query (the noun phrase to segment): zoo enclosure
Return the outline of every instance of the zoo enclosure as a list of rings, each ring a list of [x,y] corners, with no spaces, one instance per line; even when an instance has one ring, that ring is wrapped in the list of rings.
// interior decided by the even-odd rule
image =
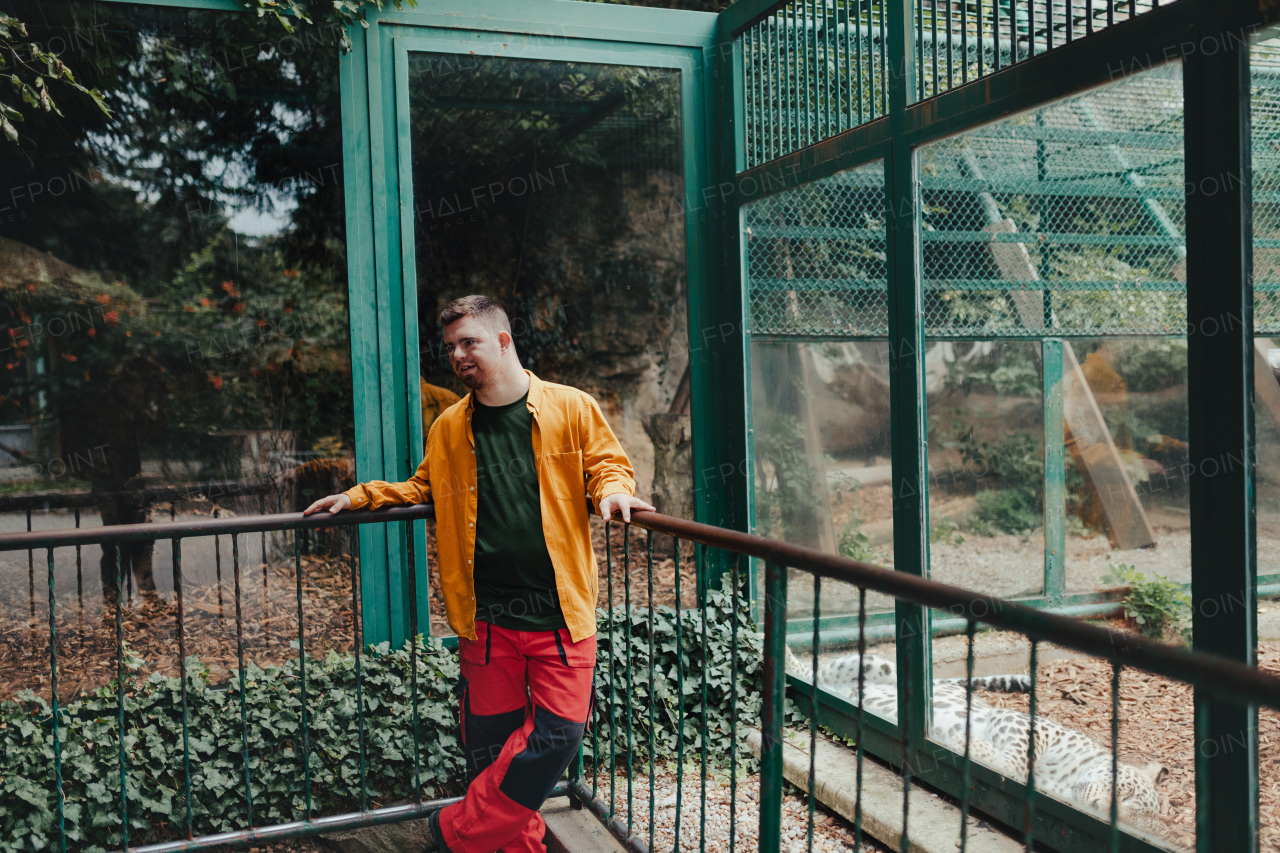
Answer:
[[[387,730],[371,723],[377,694],[384,714],[396,706],[364,684],[362,626],[353,620],[355,749],[336,756],[331,716],[316,713],[333,700],[307,681],[325,662],[307,652],[302,532],[364,524],[415,524],[433,516],[429,506],[321,517],[279,516],[15,535],[2,548],[44,551],[48,568],[50,701],[46,714],[33,717],[53,747],[46,792],[55,795],[56,823],[46,843],[59,849],[130,849],[149,852],[226,848],[420,817],[452,800],[423,796],[426,779],[435,782],[442,750],[440,720],[434,719],[428,736],[419,731],[420,683],[439,676],[418,660],[428,650],[416,642],[392,656],[384,646],[365,666],[391,656],[407,664],[399,700],[412,725],[389,745]],[[820,611],[822,578],[852,584],[860,592],[858,651],[866,651],[866,593],[878,593],[967,620],[967,677],[974,675],[974,635],[980,624],[1018,633],[1031,640],[1032,717],[1035,721],[1036,648],[1043,642],[1098,656],[1112,664],[1111,778],[1119,764],[1119,684],[1125,668],[1137,668],[1194,686],[1223,703],[1280,708],[1280,679],[1241,664],[1110,631],[999,599],[797,546],[647,512],[632,523],[648,532],[643,556],[634,555],[629,526],[622,526],[623,548],[609,547],[600,641],[603,681],[591,730],[567,783],[555,789],[583,801],[633,851],[654,850],[654,788],[649,786],[647,834],[633,792],[637,766],[652,779],[659,754],[697,757],[700,765],[747,753],[747,728],[759,714],[761,778],[759,850],[781,850],[787,633],[788,567],[814,576],[813,606]],[[100,705],[70,711],[59,701],[54,549],[101,544],[114,548],[163,538],[173,539],[174,627],[183,675],[168,689],[181,736],[160,758],[145,745],[122,627],[123,606],[115,606],[114,680],[96,692]],[[912,714],[926,713],[927,704],[912,699],[907,676],[898,721],[887,720],[861,710],[862,680],[851,697],[834,696],[793,677],[793,695],[809,713],[809,790],[814,790],[818,725],[856,741],[859,780],[865,754],[881,750],[902,772],[905,793],[917,778],[956,795],[961,807],[960,847],[969,849],[969,808],[979,808],[1024,831],[1028,846],[1043,841],[1085,849],[1158,850],[1121,828],[1117,813],[1087,815],[1036,792],[1034,771],[1023,785],[970,760],[968,729],[963,752],[910,737]],[[187,657],[181,543],[201,536],[230,536],[237,652],[235,675],[224,685],[225,727],[238,730],[240,755],[227,782],[243,797],[244,811],[230,831],[200,834],[209,817],[204,801],[228,762],[206,743],[213,733],[189,720],[210,721],[203,675]],[[262,706],[253,699],[267,675],[246,658],[243,637],[239,536],[294,530],[298,633],[287,692],[298,697],[289,716],[294,733],[277,755],[255,750]],[[370,809],[371,755],[390,747],[403,751],[413,804]],[[655,603],[654,533],[685,544],[693,571],[693,607],[683,607],[681,549],[675,549],[674,602]],[[176,804],[165,832],[187,838],[130,847],[129,818],[152,833],[155,805],[143,791],[156,782],[173,784]],[[753,607],[746,560],[766,561],[763,647],[743,619]],[[334,767],[346,767],[352,801],[313,806],[313,775],[332,785]],[[728,707],[727,718],[708,713],[709,648],[719,648],[716,664],[728,671],[728,691],[719,683],[711,702]],[[95,818],[94,834],[112,833],[118,843],[102,845],[83,823],[91,802],[112,802],[120,822]],[[87,749],[112,754],[118,772],[102,778],[83,763]],[[675,666],[656,665],[672,638],[655,630],[655,615],[674,625]],[[703,770],[699,806],[701,845],[706,847],[706,774]],[[350,557],[353,614],[359,612],[359,564]],[[256,820],[255,794],[285,820]],[[822,640],[818,619],[809,638],[814,663]],[[633,568],[640,568],[648,591],[633,593]],[[1214,831],[1214,816],[1200,815],[1201,838]],[[676,789],[676,821],[692,794]],[[272,763],[289,764],[290,776],[268,775]],[[910,829],[910,800],[904,800],[903,844]],[[731,797],[736,795],[738,760],[730,761]],[[861,784],[853,830],[861,840]],[[737,842],[736,813],[731,811],[730,848]],[[1035,766],[1035,740],[1029,742],[1028,765]],[[966,702],[974,703],[972,682],[966,680]],[[649,713],[632,712],[636,695]],[[1200,729],[1196,747],[1210,741]]]

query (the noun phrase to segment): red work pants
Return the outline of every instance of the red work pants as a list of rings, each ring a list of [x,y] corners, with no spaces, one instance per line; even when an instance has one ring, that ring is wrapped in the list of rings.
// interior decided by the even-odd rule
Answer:
[[[461,727],[470,784],[464,800],[441,810],[439,827],[450,853],[543,853],[545,825],[538,811],[578,751],[590,712],[596,649],[595,636],[573,643],[567,630],[534,632],[505,629],[476,621],[477,640],[459,639],[462,678]]]

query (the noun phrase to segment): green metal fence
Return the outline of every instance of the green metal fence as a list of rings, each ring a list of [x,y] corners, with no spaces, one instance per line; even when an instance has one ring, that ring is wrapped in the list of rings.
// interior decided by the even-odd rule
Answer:
[[[452,681],[440,668],[453,654],[419,640],[396,652],[385,643],[371,656],[364,643],[360,574],[387,568],[360,566],[356,533],[363,524],[410,527],[434,516],[430,506],[303,517],[299,514],[20,533],[3,538],[0,551],[27,552],[45,569],[48,607],[49,689],[47,700],[6,698],[5,726],[26,718],[22,751],[35,750],[36,763],[9,765],[6,775],[6,849],[167,851],[236,848],[319,833],[421,817],[457,798],[424,798],[424,789],[442,792],[458,773],[441,728],[453,725]],[[55,551],[99,545],[115,556],[116,593],[103,614],[102,632],[115,631],[111,678],[68,702],[61,692],[57,609],[68,601],[55,582]],[[247,537],[287,532],[296,598],[295,658],[265,669],[246,655],[247,621],[241,609],[250,592],[241,545]],[[173,592],[171,624],[148,622],[146,631],[173,630],[179,677],[137,679],[125,631],[125,552],[130,544],[171,542]],[[234,611],[235,664],[228,682],[211,684],[191,652],[190,590],[184,583],[183,544],[207,544],[214,541],[219,591],[225,569],[235,589],[225,612]],[[351,594],[350,658],[319,657],[308,646],[306,626],[313,579],[305,576],[303,556],[320,540],[347,562]],[[419,635],[415,572],[409,572],[408,606],[412,635]],[[172,743],[154,726],[157,719],[171,718]],[[213,806],[238,799],[243,806],[215,813]],[[41,746],[51,756],[47,768],[38,766]],[[436,708],[429,737],[425,706]],[[410,566],[415,537],[407,534]]]
[[[893,67],[887,25],[890,3],[879,0],[797,0],[780,5],[741,32],[746,168],[754,167],[889,114],[889,78]],[[982,78],[1163,6],[1158,0],[916,0],[910,6],[915,84],[910,94],[913,103]]]
[[[815,798],[807,798],[807,823],[783,820],[785,746],[795,733],[807,736],[807,782],[793,771],[788,781],[812,792],[819,780],[818,729],[853,740],[847,751],[857,767],[858,793],[851,818],[856,844],[864,841],[862,790],[865,755],[873,749],[899,770],[903,794],[900,837],[878,841],[911,849],[911,787],[922,784],[955,797],[957,849],[984,849],[973,837],[972,810],[995,817],[1024,849],[1149,851],[1180,848],[1152,833],[1162,819],[1126,791],[1135,769],[1120,758],[1120,683],[1139,671],[1191,686],[1224,702],[1280,708],[1280,679],[1254,668],[985,595],[798,546],[646,512],[631,525],[648,531],[643,541],[624,528],[622,542],[611,545],[600,637],[599,707],[570,787],[628,848],[636,851],[705,849],[813,850]],[[936,697],[912,695],[907,677],[888,685],[866,666],[857,667],[856,683],[837,684],[822,675],[822,663],[834,647],[864,655],[876,640],[867,631],[868,596],[879,594],[923,607],[935,616],[964,622],[966,677],[934,683],[934,693],[948,691],[953,703],[962,683],[965,725],[948,733],[938,719],[946,713]],[[1062,801],[1062,784],[1045,778],[1064,757],[1051,738],[1063,725],[1037,712],[1038,654],[1051,647],[1106,661],[1110,684],[1110,739],[1095,749],[1106,760],[1093,771],[1106,796]],[[990,738],[974,721],[991,712],[975,694],[975,635],[989,627],[1016,634],[1029,642],[1029,710],[998,712],[1020,717],[1034,735],[1025,742],[1021,773],[993,768]],[[803,632],[788,631],[788,604],[820,610],[824,582],[858,589],[858,631],[837,639],[825,636],[815,618]],[[749,741],[759,749],[759,821],[743,824],[737,815],[744,772],[728,753],[750,755]],[[707,833],[707,777],[718,764],[730,782],[728,830]],[[753,602],[746,569],[749,559],[766,564],[760,625],[741,625],[726,612],[748,613]],[[715,660],[690,661],[721,647],[738,652],[721,661],[737,689],[708,703],[708,672],[716,672]],[[674,599],[654,593],[654,579],[673,568],[654,558],[655,542],[684,544],[659,550],[675,557]],[[812,601],[788,601],[788,570],[812,579]],[[675,766],[674,803],[655,803],[653,779]],[[682,578],[695,586],[682,618],[672,620]],[[707,750],[726,721],[731,735],[729,751]],[[1212,737],[1198,729],[1193,746],[1197,757],[1215,749]],[[925,739],[912,740],[913,725],[932,716]],[[673,713],[678,736],[672,741],[660,717]],[[632,713],[633,696],[648,708],[646,715]],[[684,769],[695,763],[699,782],[688,780]],[[716,701],[727,705],[727,720],[716,717]],[[646,588],[633,588],[632,577],[646,577]],[[800,649],[805,659],[797,661],[787,645]],[[1256,729],[1235,734],[1243,740],[1256,736]],[[669,650],[682,652],[671,667]],[[718,586],[729,600],[712,596]]]
[[[728,779],[728,849],[781,850],[784,833],[794,842],[796,825],[783,819],[785,726],[808,732],[808,790],[815,790],[819,727],[851,739],[860,780],[865,753],[873,748],[901,771],[904,792],[921,781],[956,798],[963,821],[957,827],[960,850],[971,849],[969,809],[980,809],[1017,832],[1028,848],[1154,850],[1157,840],[1132,831],[1157,816],[1120,801],[1060,802],[1061,788],[1037,788],[1037,774],[1055,759],[1035,736],[1026,743],[1025,771],[990,765],[991,750],[969,721],[990,713],[975,695],[975,632],[990,626],[1030,641],[1028,725],[1050,731],[1060,725],[1036,712],[1037,649],[1051,645],[1108,661],[1113,687],[1133,668],[1188,685],[1218,701],[1280,709],[1280,679],[1244,665],[1049,614],[1019,604],[774,540],[645,512],[629,526],[607,526],[596,704],[594,721],[567,784],[556,789],[590,808],[632,850],[689,849],[696,826],[698,850],[722,843],[708,832],[708,770],[719,765]],[[282,516],[13,534],[0,542],[0,550],[38,552],[47,566],[51,688],[48,706],[31,721],[52,748],[45,789],[55,807],[47,846],[54,849],[167,851],[229,848],[423,816],[453,799],[422,795],[457,744],[442,736],[441,707],[452,726],[453,704],[438,691],[449,652],[417,643],[367,657],[358,621],[353,621],[351,725],[335,731],[331,711],[336,692],[323,662],[307,652],[302,561],[309,530],[376,523],[409,525],[432,516],[429,506],[321,517]],[[115,634],[113,678],[93,705],[70,708],[60,696],[54,550],[102,543],[119,554],[126,544],[161,539],[173,542],[174,637],[184,674],[165,686],[180,740],[157,757],[129,674],[121,597],[108,615]],[[963,620],[967,644],[963,734],[943,730],[936,698],[911,694],[907,674],[889,684],[859,665],[856,683],[836,683],[823,674],[823,658],[835,644],[863,655],[877,638],[867,632],[868,595],[926,607],[938,617]],[[291,735],[273,756],[262,745],[264,671],[245,658],[240,539],[246,535],[291,530],[297,601],[296,659],[285,672],[286,690],[269,700],[292,696]],[[235,587],[236,668],[215,699],[188,660],[182,544],[207,536],[230,537],[229,568]],[[823,584],[857,589],[857,631],[830,638],[821,630]],[[759,821],[742,826],[736,814],[750,739],[759,751]],[[805,631],[788,634],[788,569],[812,579],[812,600],[789,604],[813,609]],[[214,833],[207,805],[220,771],[244,808]],[[1119,759],[1119,692],[1111,690],[1110,789],[1133,772]],[[146,776],[159,774],[173,789],[169,824],[151,825],[156,806]],[[379,692],[370,670],[399,665],[400,693]],[[675,802],[658,802],[656,778],[674,765]],[[92,738],[114,757],[111,776],[89,762]],[[765,562],[764,597],[753,602],[750,564]],[[87,827],[86,810],[97,798],[116,814]],[[674,807],[674,837],[657,832],[660,812]],[[359,613],[359,564],[350,559],[353,613]],[[904,797],[901,844],[907,849],[911,831],[910,799]],[[860,843],[863,832],[860,781],[852,831]],[[807,658],[786,677],[789,642]],[[803,835],[812,844],[816,806],[810,797]],[[415,581],[410,573],[410,621],[418,633]],[[210,743],[229,733],[231,764]],[[1196,731],[1196,756],[1212,746],[1213,734]],[[380,724],[398,708],[405,721],[399,732]],[[912,739],[913,723],[933,713],[924,738]],[[410,804],[375,807],[401,788]],[[788,685],[803,719],[783,703]],[[208,703],[218,703],[225,720],[209,715]],[[271,761],[291,766],[288,775],[273,771]],[[1256,727],[1237,736],[1257,740]]]

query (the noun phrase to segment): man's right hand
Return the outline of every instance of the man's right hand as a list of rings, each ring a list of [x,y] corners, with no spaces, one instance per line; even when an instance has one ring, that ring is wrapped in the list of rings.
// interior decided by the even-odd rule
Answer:
[[[344,494],[335,494],[320,499],[316,501],[305,510],[303,514],[308,515],[323,509],[328,509],[329,513],[335,514],[343,510],[350,509],[351,504],[350,498]]]

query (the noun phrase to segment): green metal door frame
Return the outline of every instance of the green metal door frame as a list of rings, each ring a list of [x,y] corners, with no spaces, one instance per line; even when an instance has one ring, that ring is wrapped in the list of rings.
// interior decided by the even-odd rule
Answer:
[[[407,479],[419,462],[422,443],[417,379],[419,348],[409,117],[408,58],[411,50],[672,68],[682,71],[690,352],[698,353],[697,329],[704,326],[710,219],[698,213],[706,206],[708,81],[703,69],[714,35],[714,15],[550,0],[517,3],[483,0],[477,2],[434,2],[416,10],[390,10],[371,18],[369,30],[350,33],[358,48],[343,68],[343,109],[350,103],[353,121],[344,120],[344,135],[350,156],[348,208],[350,234],[364,228],[360,240],[351,241],[353,374],[358,359],[360,375],[355,376],[357,470],[361,479]],[[362,574],[366,636],[398,645],[409,635],[407,549],[402,530],[361,532],[362,565],[382,568]],[[416,525],[414,547],[418,614],[429,614],[425,525]],[[713,380],[706,364],[691,357],[694,421],[700,424],[697,406],[707,407]],[[715,430],[696,429],[693,436],[695,465],[719,456]],[[699,501],[700,521],[715,518],[714,501]],[[429,634],[428,618],[418,630]]]
[[[745,495],[737,491],[745,444],[744,413],[716,405],[713,391],[724,388],[725,376],[742,376],[741,351],[731,349],[741,330],[714,279],[713,247],[720,245],[725,190],[712,176],[711,104],[719,87],[715,14],[559,0],[432,0],[416,9],[369,11],[367,25],[346,28],[353,49],[337,58],[341,103],[356,467],[360,479],[402,480],[411,474],[420,459],[419,389],[416,382],[418,338],[411,221],[412,202],[409,189],[404,62],[416,39],[433,50],[518,49],[521,56],[678,68],[682,71],[686,236],[688,251],[689,337],[693,406],[696,519],[745,529]],[[408,637],[406,541],[402,530],[360,530],[362,620],[367,641],[401,643]],[[249,15],[241,0],[99,0]],[[415,541],[420,613],[427,614],[425,528],[418,524]]]

